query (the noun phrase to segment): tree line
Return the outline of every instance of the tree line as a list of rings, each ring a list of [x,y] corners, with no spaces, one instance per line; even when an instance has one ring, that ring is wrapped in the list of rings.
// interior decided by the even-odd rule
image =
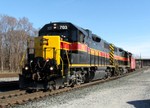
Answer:
[[[30,40],[31,35],[32,36],[36,36],[37,34],[37,29],[34,28],[31,22],[29,22],[28,18],[25,17],[17,19],[17,18],[11,16],[5,15],[0,15],[0,72],[6,72],[4,71],[11,72],[18,72],[20,71],[22,67],[21,66],[21,62],[23,57],[26,52],[27,46],[27,41]]]

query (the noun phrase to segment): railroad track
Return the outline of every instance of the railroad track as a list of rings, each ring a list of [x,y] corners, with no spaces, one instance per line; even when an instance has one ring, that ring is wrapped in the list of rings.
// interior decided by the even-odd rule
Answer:
[[[5,82],[0,82],[0,92],[4,92],[8,91],[15,90],[19,89],[19,81],[9,81]]]
[[[26,103],[30,101],[32,101],[43,98],[49,96],[51,96],[56,95],[61,93],[66,92],[73,90],[82,88],[87,87],[101,83],[107,82],[110,81],[123,77],[139,72],[145,69],[146,70],[148,68],[144,68],[144,69],[140,69],[138,70],[139,71],[133,72],[119,76],[109,78],[109,79],[102,80],[98,80],[88,83],[87,83],[80,85],[76,85],[75,87],[71,88],[71,87],[60,89],[53,91],[50,92],[50,91],[45,92],[41,91],[34,92],[32,93],[28,93],[24,91],[17,90],[6,92],[0,94],[0,107],[8,107],[18,104],[22,104]]]
[[[14,86],[19,85],[19,81],[3,81],[1,82],[0,83],[0,88],[11,86]]]
[[[19,89],[19,81],[2,81],[4,82],[0,82],[0,92],[4,92],[14,90]]]

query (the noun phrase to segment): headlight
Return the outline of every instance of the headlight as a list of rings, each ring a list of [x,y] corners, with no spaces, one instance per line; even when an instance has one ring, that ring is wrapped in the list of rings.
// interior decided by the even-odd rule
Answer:
[[[30,68],[26,66],[25,69],[26,70],[28,70]]]
[[[55,68],[51,67],[50,66],[50,70],[53,70]]]

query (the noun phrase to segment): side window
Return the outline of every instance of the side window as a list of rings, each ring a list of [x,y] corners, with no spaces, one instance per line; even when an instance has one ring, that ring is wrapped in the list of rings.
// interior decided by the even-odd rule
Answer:
[[[98,43],[102,40],[97,36],[94,34],[92,34],[92,40]]]
[[[114,52],[117,56],[118,54],[117,49],[118,48],[114,47]]]
[[[78,34],[79,38],[79,42],[84,43],[84,40],[85,36],[80,30],[79,32],[79,36]]]

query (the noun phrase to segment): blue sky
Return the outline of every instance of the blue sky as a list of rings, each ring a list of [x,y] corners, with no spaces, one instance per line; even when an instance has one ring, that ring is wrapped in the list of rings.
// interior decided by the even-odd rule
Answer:
[[[140,53],[143,58],[150,58],[150,0],[1,0],[0,3],[0,14],[4,14],[18,18],[26,17],[30,20],[29,21],[33,23],[34,28],[39,28],[43,26],[44,24],[55,21],[68,21],[73,23],[84,28],[88,28],[89,29],[94,33],[98,35],[107,41],[112,43],[117,46],[121,47],[126,50],[130,51],[136,55],[140,55]]]

